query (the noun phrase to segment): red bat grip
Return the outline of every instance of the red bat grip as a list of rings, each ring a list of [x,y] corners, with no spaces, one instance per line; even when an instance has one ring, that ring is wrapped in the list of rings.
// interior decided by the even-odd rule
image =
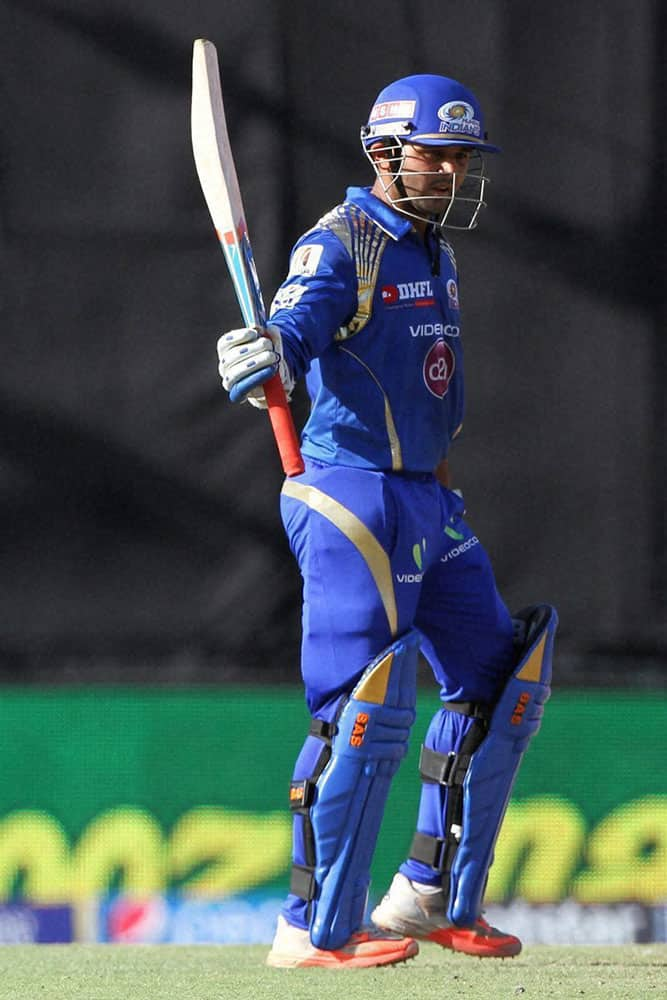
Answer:
[[[289,477],[301,474],[305,468],[296,431],[280,376],[276,374],[263,385],[274,436],[277,444],[284,472]]]

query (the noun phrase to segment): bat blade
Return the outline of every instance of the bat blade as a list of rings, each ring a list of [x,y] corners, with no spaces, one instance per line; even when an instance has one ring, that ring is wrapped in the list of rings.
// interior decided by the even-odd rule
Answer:
[[[224,255],[244,321],[249,326],[266,324],[266,313],[251,246],[239,184],[230,144],[225,116],[218,59],[215,46],[207,39],[196,39],[193,48],[191,125],[192,145],[198,177]],[[300,474],[304,468],[298,440],[281,380],[277,374],[264,385],[271,422],[285,472],[288,476]]]
[[[223,103],[218,59],[215,47],[209,40],[197,39],[193,49],[192,105],[191,122],[192,144],[196,167],[202,189],[234,286],[246,325],[264,325],[266,315],[249,238],[242,199],[229,139]]]

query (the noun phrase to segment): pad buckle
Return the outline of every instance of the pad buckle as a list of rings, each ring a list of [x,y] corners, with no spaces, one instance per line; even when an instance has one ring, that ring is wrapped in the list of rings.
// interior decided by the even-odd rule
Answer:
[[[298,813],[309,809],[313,804],[316,786],[316,782],[311,779],[304,779],[299,781],[291,781],[289,788],[289,806],[292,812]]]
[[[419,764],[420,774],[424,781],[451,787],[462,785],[471,760],[471,754],[451,752],[446,755],[422,746]]]
[[[440,838],[417,831],[414,836],[409,853],[410,858],[424,863],[440,874],[448,874],[451,869],[455,854],[458,847],[461,835],[461,828],[453,826],[447,838]]]
[[[289,892],[308,903],[317,897],[317,886],[314,875],[314,869],[306,866],[294,864],[292,867]]]

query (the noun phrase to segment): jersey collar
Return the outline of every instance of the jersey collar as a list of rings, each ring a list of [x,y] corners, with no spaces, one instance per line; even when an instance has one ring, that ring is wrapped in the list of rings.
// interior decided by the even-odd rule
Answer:
[[[346,200],[354,204],[368,217],[396,241],[400,239],[413,229],[412,223],[371,193],[370,187],[351,187],[347,189]]]

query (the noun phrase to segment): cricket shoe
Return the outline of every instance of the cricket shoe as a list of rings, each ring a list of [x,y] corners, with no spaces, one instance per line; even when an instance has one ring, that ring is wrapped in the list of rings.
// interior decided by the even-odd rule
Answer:
[[[379,928],[433,942],[453,951],[481,957],[495,957],[504,958],[518,955],[522,946],[518,938],[492,927],[480,916],[472,927],[460,928],[451,924],[446,917],[444,893],[442,889],[413,882],[399,872],[394,878],[387,894],[371,914],[372,921]]]
[[[362,930],[352,935],[345,945],[335,950],[318,949],[311,943],[308,931],[290,924],[280,914],[273,944],[266,961],[269,966],[287,968],[308,967],[341,968],[360,968],[387,965],[403,962],[417,955],[420,946],[411,938],[373,928]]]

